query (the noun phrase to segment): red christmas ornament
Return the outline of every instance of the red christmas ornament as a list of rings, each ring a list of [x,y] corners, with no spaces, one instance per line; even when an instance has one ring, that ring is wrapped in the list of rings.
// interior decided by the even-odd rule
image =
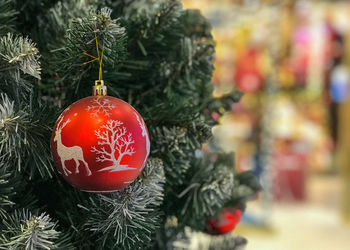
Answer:
[[[51,151],[57,169],[70,184],[84,191],[91,192],[111,192],[122,189],[135,180],[145,166],[150,150],[150,144],[148,131],[142,118],[138,112],[131,106],[127,103],[114,97],[100,95],[87,97],[76,102],[69,106],[61,115],[58,119],[54,127],[51,139]]]
[[[228,208],[224,208],[222,213],[217,217],[213,217],[209,219],[208,225],[209,229],[209,233],[213,234],[215,235],[228,233],[232,231],[240,221],[243,215],[243,213],[240,209],[236,209],[232,211],[231,212]]]

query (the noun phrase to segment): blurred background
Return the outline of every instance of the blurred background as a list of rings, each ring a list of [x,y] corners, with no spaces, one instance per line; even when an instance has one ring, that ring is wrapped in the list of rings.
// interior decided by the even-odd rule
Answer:
[[[345,250],[350,249],[350,53],[350,1],[304,1],[222,0],[182,0],[186,8],[198,8],[212,23],[216,44],[216,70],[214,76],[215,91],[214,95],[219,97],[235,88],[245,93],[241,101],[229,110],[222,108],[219,113],[212,113],[213,119],[219,121],[219,125],[214,128],[214,134],[224,151],[235,151],[235,161],[239,170],[252,170],[258,178],[264,190],[255,201],[249,203],[242,222],[235,228],[234,233],[244,235],[249,241],[247,249],[272,250]]]

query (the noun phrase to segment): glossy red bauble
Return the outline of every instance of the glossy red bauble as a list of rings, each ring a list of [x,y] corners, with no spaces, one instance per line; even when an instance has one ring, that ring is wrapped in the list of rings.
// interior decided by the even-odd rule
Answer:
[[[142,118],[136,110],[127,103],[119,99],[108,96],[92,96],[80,100],[69,106],[61,115],[56,122],[53,131],[51,139],[51,151],[57,169],[70,184],[84,191],[91,192],[111,192],[122,189],[135,180],[145,166],[150,149],[150,144],[148,131]]]
[[[208,225],[209,229],[209,233],[216,235],[228,233],[232,231],[240,221],[243,215],[243,212],[239,209],[229,210],[231,209],[225,208],[224,208],[221,214],[217,217],[213,217],[209,219]]]

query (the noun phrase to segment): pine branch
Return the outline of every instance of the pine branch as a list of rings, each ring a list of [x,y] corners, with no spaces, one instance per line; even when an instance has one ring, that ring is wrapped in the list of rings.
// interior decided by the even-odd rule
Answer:
[[[182,8],[182,5],[180,1],[168,0],[140,0],[136,1],[124,0],[125,5],[123,10],[124,18],[128,20],[131,24],[135,26],[139,26],[139,31],[135,35],[139,34],[144,38],[151,38],[158,34],[161,29],[165,29],[179,14],[178,10]]]
[[[252,200],[257,197],[256,196],[262,189],[262,188],[258,180],[253,174],[250,170],[245,172],[235,174],[235,188],[232,192],[232,196],[230,200],[225,206],[228,207],[235,207],[239,206],[243,209],[245,209],[245,205],[248,201]]]
[[[122,97],[137,96],[137,98],[132,100],[135,107],[142,110],[146,107],[158,107],[156,108],[148,108],[147,112],[152,119],[163,123],[179,121],[178,123],[191,120],[207,107],[212,89],[210,82],[213,70],[214,41],[210,33],[210,26],[205,18],[191,11],[186,12],[182,10],[180,1],[158,1],[161,6],[159,10],[152,5],[152,1],[140,1],[127,2],[122,20],[128,23],[129,48],[131,60],[125,60],[122,70],[132,75],[127,80],[123,79],[123,84],[117,76],[108,78],[109,83],[117,88],[119,93]],[[147,12],[138,14],[137,8],[133,11],[131,6],[140,6],[150,10],[149,18],[153,24],[150,28],[144,27],[148,21]],[[131,86],[125,94],[125,88],[120,87],[121,85]],[[149,29],[147,36],[138,34],[145,32],[145,28]],[[131,67],[132,63],[139,63],[139,67]],[[202,26],[206,28],[205,32],[198,31]],[[184,25],[185,21],[192,24],[188,27]],[[137,16],[147,16],[143,19]],[[131,18],[133,12],[136,16]]]
[[[216,112],[223,113],[227,111],[231,111],[234,104],[239,102],[239,101],[243,95],[244,94],[240,91],[236,89],[234,89],[234,90],[220,97],[210,100],[209,104],[208,102],[206,113],[207,111],[207,116],[211,117],[210,116],[212,112]],[[223,109],[225,110],[223,112],[218,110]]]
[[[163,170],[162,162],[158,159],[149,159],[148,163],[142,174],[143,175],[123,190],[115,192],[110,195],[99,195],[95,198],[91,197],[90,200],[91,204],[86,209],[90,211],[90,216],[89,220],[86,224],[86,228],[96,234],[101,247],[110,248],[136,249],[142,246],[151,240],[150,236],[158,226],[159,222],[159,213],[158,208],[163,200],[163,184],[165,180]]]
[[[6,173],[3,168],[4,167],[0,166],[0,218],[4,218],[6,215],[6,211],[14,205],[14,202],[12,201],[12,197],[15,193],[15,186],[10,182],[11,174],[12,173]]]
[[[46,17],[47,21],[42,23],[43,26],[42,29],[46,36],[42,37],[45,38],[40,40],[43,42],[49,38],[47,47],[50,49],[54,49],[65,45],[64,37],[67,29],[71,26],[74,19],[81,18],[88,16],[97,6],[99,1],[97,0],[62,0],[64,1],[59,1],[46,13]]]
[[[0,162],[4,163],[9,162],[13,163],[11,167],[12,171],[22,172],[25,169],[32,178],[36,172],[40,173],[41,177],[51,177],[53,170],[52,162],[50,153],[49,140],[51,134],[51,130],[50,126],[52,122],[52,110],[48,110],[48,108],[44,107],[37,103],[37,97],[32,95],[28,104],[17,104],[8,98],[7,95],[2,93],[0,100]]]
[[[244,250],[247,243],[247,241],[245,238],[231,234],[222,235],[218,236],[213,236],[200,232],[194,231],[189,228],[185,228],[184,232],[177,235],[176,239],[172,244],[172,249],[177,250],[195,250],[199,249],[204,250]]]
[[[163,126],[159,127],[154,127],[150,132],[151,141],[153,142],[152,148],[152,155],[161,157],[163,158],[165,171],[167,178],[167,185],[181,185],[184,181],[183,177],[187,170],[190,168],[191,158],[195,149],[198,144],[194,145],[190,141],[186,132],[186,128],[176,127],[168,127]]]
[[[0,79],[5,77],[3,76],[10,73],[12,77],[16,82],[19,81],[20,76],[19,72],[23,72],[24,74],[28,74],[39,79],[40,79],[40,72],[41,70],[38,51],[34,43],[30,39],[19,36],[15,36],[9,33],[5,36],[0,38]]]
[[[173,28],[175,32],[182,35],[177,38],[178,42],[172,46],[176,46],[167,56],[167,60],[162,63],[159,74],[167,83],[166,92],[170,93],[175,92],[183,95],[196,97],[192,99],[198,101],[192,104],[196,107],[198,106],[207,107],[206,102],[210,101],[207,97],[203,99],[203,94],[208,97],[211,90],[211,77],[214,69],[213,64],[215,49],[215,43],[211,34],[211,27],[207,20],[202,16],[198,10],[184,10]]]
[[[194,119],[186,125],[185,121],[180,124],[183,126],[151,126],[150,132],[150,136],[152,143],[152,155],[158,156],[163,158],[167,180],[167,184],[170,189],[173,185],[177,186],[182,185],[185,181],[184,176],[192,164],[194,152],[201,147],[201,144],[208,140],[211,135],[211,128],[205,124],[200,118]]]
[[[12,250],[19,249],[31,250],[44,249],[60,249],[65,250],[74,249],[69,241],[69,236],[57,230],[57,223],[53,222],[49,216],[44,213],[39,215],[33,214],[27,210],[16,210],[13,214],[8,216],[3,222],[5,227],[0,237],[0,249]]]
[[[214,163],[208,162],[208,158],[198,160],[186,174],[186,181],[187,185],[184,186],[178,191],[177,196],[180,201],[176,201],[181,204],[178,208],[177,216],[183,218],[179,224],[180,227],[187,225],[199,230],[204,230],[206,226],[206,222],[209,218],[211,216],[217,213],[226,203],[232,199],[232,193],[235,187],[234,178],[234,172],[232,158],[232,154],[227,155],[219,155],[219,159]],[[174,208],[178,205],[170,203],[168,206],[173,206]]]
[[[3,219],[7,218],[8,214],[13,212],[15,209],[20,208],[25,206],[28,209],[35,209],[37,204],[37,200],[30,185],[28,185],[28,181],[26,178],[12,170],[11,166],[12,162],[8,161],[0,164],[0,229],[3,225]]]
[[[18,14],[17,11],[15,11],[12,0],[0,0],[0,37],[3,36],[9,32],[13,32],[14,31],[16,16]]]
[[[85,96],[90,93],[90,89],[80,83],[83,79],[90,79],[91,85],[98,77],[98,65],[97,61],[85,65],[84,62],[90,61],[91,57],[84,55],[84,52],[92,56],[97,57],[95,36],[96,33],[99,43],[99,53],[102,54],[102,47],[104,47],[103,58],[103,62],[104,68],[108,67],[113,69],[122,61],[126,54],[126,41],[125,28],[120,25],[119,20],[110,19],[111,9],[105,8],[98,13],[91,13],[85,17],[73,19],[69,28],[65,36],[64,46],[54,51],[54,56],[49,65],[51,71],[57,73],[59,78],[59,82],[65,85],[67,94],[71,94],[76,98],[77,95]],[[70,99],[72,96],[68,96]]]

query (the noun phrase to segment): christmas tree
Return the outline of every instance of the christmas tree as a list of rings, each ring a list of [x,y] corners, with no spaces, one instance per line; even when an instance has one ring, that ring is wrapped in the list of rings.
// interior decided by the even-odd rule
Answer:
[[[200,150],[203,143],[211,141],[211,127],[214,123],[210,118],[210,113],[214,110],[237,101],[240,94],[235,93],[227,95],[220,100],[213,100],[211,79],[215,46],[208,21],[196,10],[185,10],[179,0],[79,0],[45,1],[0,0],[0,231],[0,249],[241,249],[246,243],[244,238],[232,235],[214,236],[208,234],[208,220],[221,212],[224,207],[237,207],[244,209],[245,202],[255,194],[259,187],[251,173],[237,173],[234,167],[232,155],[222,154],[219,149],[204,153]],[[65,108],[80,99],[91,95],[91,88],[99,74],[103,74],[103,79],[108,88],[108,94],[126,101],[138,111],[147,125],[151,144],[147,165],[137,179],[125,188],[114,192],[100,194],[84,192],[68,184],[55,168],[50,150],[50,140],[55,122]],[[97,59],[103,49],[103,67],[100,73]],[[217,160],[210,160],[214,154]]]

